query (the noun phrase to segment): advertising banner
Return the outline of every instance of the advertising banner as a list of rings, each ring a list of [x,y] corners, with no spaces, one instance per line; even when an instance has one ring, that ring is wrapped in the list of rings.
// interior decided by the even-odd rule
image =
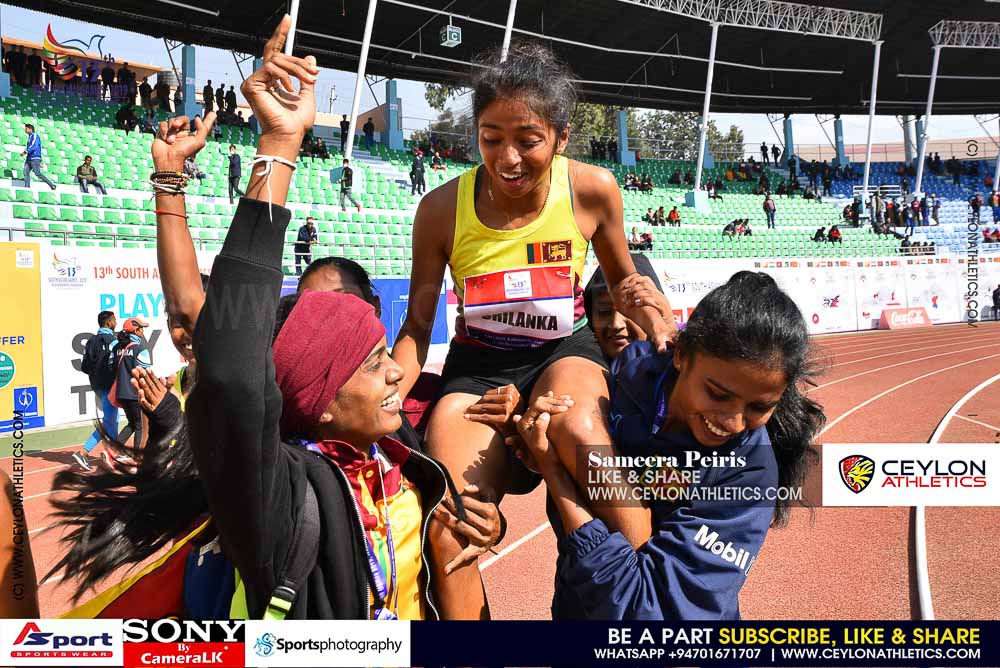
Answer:
[[[104,310],[114,311],[120,327],[125,318],[135,317],[149,323],[145,333],[156,373],[163,376],[174,373],[183,362],[172,344],[166,326],[166,316],[155,250],[118,250],[94,248],[64,248],[44,246],[40,254],[42,297],[42,327],[45,333],[43,344],[47,424],[59,424],[86,420],[96,417],[95,398],[86,375],[80,371],[80,364],[87,340],[98,330],[97,315]],[[199,255],[199,263],[206,273],[211,266],[211,254]]]
[[[0,309],[0,433],[10,431],[16,416],[22,428],[35,428],[45,426],[43,378],[41,299],[40,290],[39,245],[32,243],[0,243],[0,283],[3,287],[3,309]]]

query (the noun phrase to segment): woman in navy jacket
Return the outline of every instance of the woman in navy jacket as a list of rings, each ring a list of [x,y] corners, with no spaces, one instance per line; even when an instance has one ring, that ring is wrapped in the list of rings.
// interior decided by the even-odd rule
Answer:
[[[738,595],[770,525],[787,520],[790,502],[776,491],[800,485],[812,452],[811,442],[826,420],[821,407],[803,395],[800,387],[817,373],[811,360],[807,327],[795,303],[764,273],[740,272],[699,302],[671,355],[657,356],[647,342],[635,342],[614,360],[609,421],[618,456],[661,456],[653,466],[620,469],[632,493],[625,502],[646,502],[652,512],[652,535],[644,545],[634,549],[620,533],[612,533],[589,509],[602,501],[576,487],[545,438],[549,413],[560,410],[544,396],[519,420],[518,454],[543,474],[552,499],[550,517],[560,539],[553,612],[553,619],[739,619]],[[586,452],[586,465],[596,471],[609,469],[606,452]]]

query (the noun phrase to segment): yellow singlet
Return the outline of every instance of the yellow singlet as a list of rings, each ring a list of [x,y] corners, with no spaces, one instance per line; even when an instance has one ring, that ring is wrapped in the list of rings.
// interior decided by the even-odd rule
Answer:
[[[476,178],[478,166],[463,174],[459,180],[454,241],[449,263],[458,303],[455,340],[462,343],[505,349],[534,348],[569,335],[586,325],[582,281],[588,244],[575,223],[567,158],[556,155],[551,166],[551,185],[547,201],[537,219],[526,226],[515,230],[493,230],[479,220],[475,210]]]

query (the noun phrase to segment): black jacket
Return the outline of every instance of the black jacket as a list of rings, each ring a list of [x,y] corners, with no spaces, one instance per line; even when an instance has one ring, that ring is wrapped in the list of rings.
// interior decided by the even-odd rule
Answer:
[[[344,167],[343,170],[340,184],[342,190],[351,189],[353,185],[353,169],[349,167]]]
[[[308,479],[319,501],[321,531],[317,561],[289,614],[291,619],[368,619],[368,569],[360,516],[346,475],[329,460],[299,446],[282,442],[278,431],[282,402],[276,381],[271,344],[282,280],[282,252],[290,211],[274,205],[272,224],[267,203],[244,198],[240,203],[222,249],[213,266],[212,280],[192,341],[199,364],[198,378],[185,407],[190,439],[223,550],[247,584],[247,608],[252,617],[261,618],[271,593],[284,575]],[[426,544],[427,519],[450,488],[443,467],[413,448],[402,472],[420,490],[424,514],[422,537]],[[426,545],[423,582],[430,587]],[[433,618],[436,611],[428,596],[427,614]]]
[[[233,153],[228,156],[229,164],[229,178],[241,177],[241,161],[238,153]]]

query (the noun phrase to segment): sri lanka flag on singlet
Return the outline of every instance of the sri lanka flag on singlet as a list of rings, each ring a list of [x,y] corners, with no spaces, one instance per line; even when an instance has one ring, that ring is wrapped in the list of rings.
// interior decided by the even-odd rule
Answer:
[[[464,331],[459,333],[488,346],[505,349],[521,349],[538,347],[550,341],[566,337],[573,333],[575,319],[573,273],[571,265],[549,265],[507,270],[465,277],[464,282]]]

